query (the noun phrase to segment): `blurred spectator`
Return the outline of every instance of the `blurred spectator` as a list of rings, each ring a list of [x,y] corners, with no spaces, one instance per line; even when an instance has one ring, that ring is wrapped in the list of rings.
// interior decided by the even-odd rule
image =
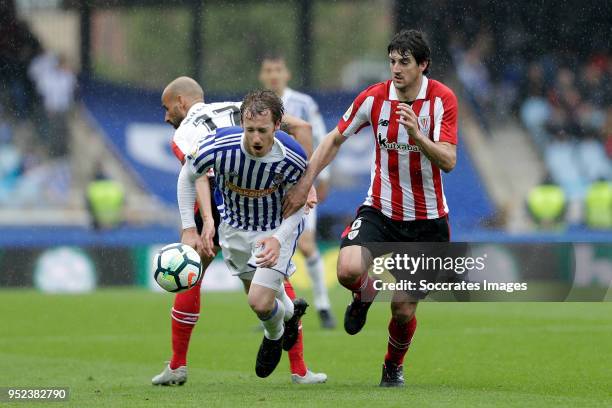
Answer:
[[[587,226],[598,229],[608,229],[612,228],[612,182],[598,182],[589,187],[586,197],[585,204],[586,214],[585,218]]]
[[[67,112],[72,105],[75,82],[74,75],[61,60],[46,52],[25,22],[19,20],[16,16],[13,2],[0,1],[0,207],[20,207],[29,206],[38,207],[67,205],[71,180],[69,160],[48,160],[48,156],[56,157],[65,156],[67,149]]]
[[[69,66],[64,56],[57,57],[51,53],[47,52],[40,54],[32,60],[28,71],[31,79],[35,82],[37,91],[41,95],[43,100],[45,125],[42,129],[43,134],[41,135],[51,157],[61,157],[67,155],[68,151],[69,137],[68,116],[74,102],[74,96],[76,85],[76,76]]]
[[[125,197],[124,187],[118,182],[109,178],[104,172],[102,167],[99,164],[94,179],[89,183],[86,193],[86,202],[89,213],[92,226],[95,229],[108,229],[117,227],[124,221],[123,212]]]
[[[474,105],[481,120],[486,125],[490,124],[487,118],[490,114],[495,112],[493,104],[495,90],[491,82],[489,70],[485,62],[491,46],[491,37],[488,31],[484,30],[479,33],[471,46],[467,50],[461,40],[452,42],[451,51],[456,67],[457,75],[470,101]]]
[[[547,181],[542,184],[532,188],[527,197],[527,209],[533,220],[539,228],[547,229],[554,228],[558,228],[563,226],[563,216],[566,210],[566,198],[562,188],[557,185]]]
[[[580,65],[577,63],[558,67],[553,72],[554,80],[547,84],[545,68],[538,61],[534,62],[529,65],[523,87],[524,102],[521,107],[520,118],[543,155],[545,163],[553,181],[563,188],[568,200],[568,210],[567,215],[569,223],[577,223],[583,220],[581,208],[590,185],[596,181],[612,179],[612,164],[609,156],[606,152],[612,128],[611,108],[606,66],[598,59],[585,65],[577,74],[569,67]]]
[[[14,189],[22,170],[22,163],[23,159],[21,154],[17,148],[12,144],[12,129],[9,122],[6,119],[0,105],[0,204],[9,199],[11,191]]]
[[[524,101],[520,110],[520,117],[528,131],[530,132],[538,148],[543,151],[547,143],[547,136],[545,130],[545,125],[547,120],[551,114],[550,106],[547,99],[545,83],[544,70],[540,63],[535,62],[529,65],[526,78],[522,87],[521,93]]]
[[[0,1],[0,102],[5,108],[10,116],[14,119],[24,118],[31,114],[32,108],[37,100],[33,85],[27,75],[27,70],[31,61],[41,48],[40,43],[31,31],[26,23],[17,19],[14,13],[14,8],[6,6],[12,2]]]

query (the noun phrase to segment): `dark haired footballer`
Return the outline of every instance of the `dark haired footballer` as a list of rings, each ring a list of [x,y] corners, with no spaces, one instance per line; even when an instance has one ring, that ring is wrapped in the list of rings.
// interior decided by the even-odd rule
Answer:
[[[370,188],[367,196],[354,221],[343,233],[337,267],[337,276],[340,283],[352,292],[353,300],[346,310],[344,324],[345,330],[352,335],[357,334],[365,324],[367,313],[377,293],[373,279],[367,275],[373,259],[379,255],[368,248],[368,243],[385,242],[444,242],[450,239],[448,216],[449,211],[443,191],[442,172],[451,172],[456,162],[457,126],[457,98],[447,86],[426,76],[431,65],[430,48],[422,32],[415,30],[404,30],[394,36],[387,48],[391,79],[371,86],[360,93],[340,120],[336,128],[329,133],[313,154],[307,172],[285,198],[284,214],[289,215],[303,206],[309,189],[318,173],[330,163],[345,140],[367,126],[371,126],[375,136],[376,146]],[[383,366],[381,386],[404,386],[403,361],[417,326],[415,314],[419,297],[415,294],[396,292],[392,300],[387,351]]]

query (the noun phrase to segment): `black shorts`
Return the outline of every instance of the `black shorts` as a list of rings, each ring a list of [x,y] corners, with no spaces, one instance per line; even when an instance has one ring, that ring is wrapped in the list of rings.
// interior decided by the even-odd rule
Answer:
[[[450,241],[450,230],[447,216],[436,219],[405,221],[394,220],[386,216],[376,209],[372,207],[363,205],[359,209],[356,217],[351,225],[346,228],[342,235],[341,248],[347,246],[355,245],[367,247],[369,243],[396,242],[446,242]],[[378,254],[372,254],[375,258]]]
[[[460,256],[466,250],[460,245],[443,244],[450,242],[450,229],[447,216],[437,219],[406,221],[399,221],[391,219],[378,210],[369,206],[361,206],[352,224],[348,226],[342,235],[341,247],[357,245],[368,249],[373,258],[387,254],[391,251],[395,253],[403,246],[389,245],[391,243],[422,243],[402,247],[409,249],[410,253],[416,256],[423,253],[429,256]],[[457,278],[454,274],[448,275],[436,270],[430,271],[420,271],[413,275],[390,273],[397,279],[403,279],[407,277],[416,282],[422,279],[429,281],[443,281],[456,280]],[[416,300],[422,299],[429,293],[418,291],[404,291]]]
[[[219,246],[218,228],[220,224],[220,214],[218,210],[217,205],[215,201],[215,184],[213,178],[209,178],[211,194],[211,205],[213,218],[215,226],[215,234],[213,240],[215,246]],[[198,233],[201,234],[203,227],[203,221],[199,210],[195,212],[194,217]]]

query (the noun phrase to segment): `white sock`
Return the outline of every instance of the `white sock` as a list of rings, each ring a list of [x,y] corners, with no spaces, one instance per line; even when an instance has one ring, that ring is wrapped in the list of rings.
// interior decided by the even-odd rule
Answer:
[[[313,285],[314,305],[317,310],[326,310],[330,309],[330,302],[324,277],[323,261],[318,250],[306,260],[307,265],[307,269]]]
[[[284,317],[284,321],[288,321],[289,320],[293,317],[294,311],[294,306],[293,302],[288,296],[286,293],[283,284],[282,289],[282,290],[278,292],[276,296],[279,301],[281,301],[284,307],[285,312]]]
[[[284,324],[283,319],[285,311],[284,308],[283,303],[275,299],[275,305],[271,313],[264,319],[260,319],[264,328],[264,333],[265,337],[271,340],[277,340],[281,338],[283,334],[284,330]]]

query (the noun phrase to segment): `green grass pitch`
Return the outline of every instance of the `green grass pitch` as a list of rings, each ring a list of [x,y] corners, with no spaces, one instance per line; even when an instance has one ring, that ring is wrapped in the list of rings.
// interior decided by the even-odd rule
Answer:
[[[563,407],[612,406],[612,303],[423,303],[418,307],[419,326],[405,363],[406,388],[402,389],[378,389],[382,361],[386,348],[388,304],[378,303],[371,309],[366,327],[357,336],[348,336],[341,328],[327,332],[319,329],[317,317],[313,310],[304,317],[306,361],[311,368],[329,374],[328,384],[301,386],[291,385],[286,354],[273,375],[266,379],[256,378],[254,371],[254,361],[262,333],[255,330],[257,323],[242,293],[204,293],[201,319],[194,332],[189,357],[189,381],[183,387],[152,387],[149,379],[161,370],[170,353],[169,310],[173,295],[152,293],[136,289],[108,289],[89,295],[42,295],[30,290],[0,290],[0,386],[70,386],[71,402],[51,404],[57,406],[91,407],[190,406],[310,407],[317,406],[383,407],[470,406]],[[337,288],[332,291],[336,315],[340,323],[348,297],[347,291]],[[20,403],[11,406],[30,406],[34,404]]]

